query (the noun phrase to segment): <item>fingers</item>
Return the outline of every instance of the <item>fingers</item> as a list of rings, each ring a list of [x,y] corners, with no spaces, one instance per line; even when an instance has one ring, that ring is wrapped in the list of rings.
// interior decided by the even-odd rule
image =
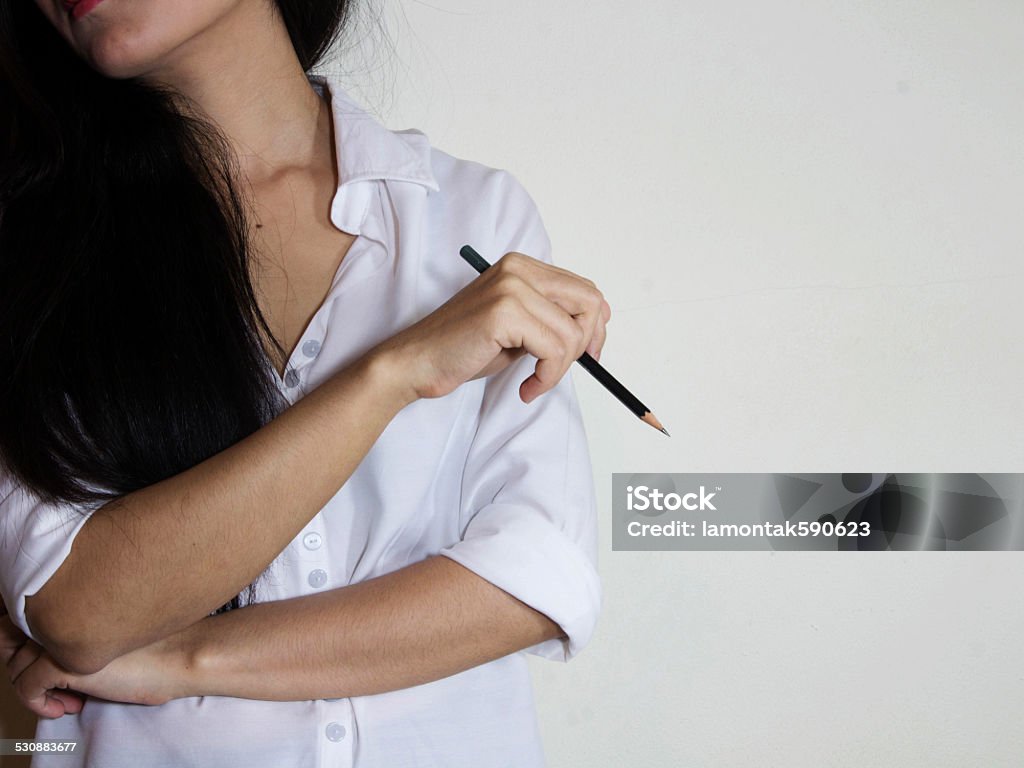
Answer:
[[[557,385],[573,361],[580,357],[588,344],[593,330],[592,324],[601,319],[597,313],[575,318],[566,313],[562,308],[548,300],[523,281],[507,280],[509,291],[504,297],[504,315],[499,321],[508,329],[518,329],[518,338],[508,338],[506,342],[522,347],[538,359],[534,373],[520,384],[520,398],[527,403]]]
[[[521,278],[549,300],[559,305],[572,316],[594,312],[600,312],[601,305],[604,301],[603,296],[591,280],[561,268],[516,252],[510,252],[500,259],[495,266],[498,280],[503,276],[512,275]]]
[[[48,719],[56,719],[68,713],[65,711],[63,701],[50,695],[44,690],[42,695],[31,700],[21,699],[24,706],[39,717],[44,717]]]
[[[38,716],[52,719],[81,711],[84,701],[82,696],[74,692],[60,689],[68,687],[69,682],[68,677],[52,661],[41,646],[29,639],[12,657],[7,663],[8,675],[19,698],[25,707]]]
[[[595,311],[575,318],[578,322],[587,323],[588,330],[586,337],[585,352],[596,359],[600,358],[600,352],[606,338],[604,306],[608,304],[599,293]]]
[[[14,683],[17,679],[26,668],[38,659],[43,650],[37,643],[31,641],[27,641],[19,648],[7,662],[8,678]]]
[[[535,266],[542,270],[559,274],[579,280],[592,287],[596,287],[596,285],[592,280],[557,265],[540,260],[519,252],[509,252],[499,260],[499,263],[503,260],[510,257],[510,262]]]
[[[60,716],[54,713],[58,707],[63,715],[63,704],[57,700],[51,700],[46,695],[46,689],[39,686],[32,681],[33,676],[24,674],[39,658],[42,652],[42,648],[32,641],[28,641],[17,652],[8,663],[8,675],[19,698],[28,709],[38,716],[53,717]]]
[[[505,277],[512,276],[520,278],[548,300],[556,304],[576,319],[585,332],[587,344],[579,350],[598,358],[606,338],[605,325],[611,318],[611,307],[593,281],[569,271],[516,252],[508,252],[498,263]]]
[[[521,383],[520,398],[529,402],[555,386],[573,362],[586,352],[598,359],[606,337],[604,326],[610,316],[610,306],[590,280],[511,251],[499,261],[495,277],[497,290],[513,300],[512,305],[530,314],[540,325],[529,321],[523,341],[528,352],[538,358],[534,374]]]
[[[520,384],[520,397],[526,404],[557,385],[571,364],[586,352],[599,357],[606,336],[604,327],[611,310],[593,281],[517,252],[509,252],[480,278],[472,282],[433,313],[402,333],[412,340],[404,342],[411,355],[424,362],[419,365],[422,382],[413,387],[418,397],[437,397],[451,390],[448,382],[493,375],[527,352],[536,358],[534,373]],[[422,336],[442,339],[433,347],[417,341],[417,331]],[[470,323],[459,323],[460,316],[474,320]]]
[[[588,353],[597,360],[599,360],[601,351],[607,339],[607,330],[606,325],[609,321],[611,316],[611,308],[607,301],[602,298],[601,320],[597,325],[595,329],[595,334],[587,348]]]
[[[520,397],[526,403],[556,384],[561,375],[564,360],[567,356],[566,345],[553,329],[530,312],[524,304],[522,293],[504,295],[496,302],[490,317],[494,326],[491,333],[505,349],[520,347],[538,359],[534,374],[520,385]]]
[[[38,660],[43,651],[39,645],[29,639],[20,628],[13,624],[9,616],[5,614],[0,617],[0,641],[9,678],[21,698],[17,682],[27,669]],[[23,699],[23,704],[35,714],[47,717],[58,717],[67,712],[76,713],[81,710],[83,703],[80,697],[69,692],[56,697],[56,701],[47,700],[45,692],[41,701],[34,693],[30,702]]]
[[[84,705],[85,695],[69,690],[51,689],[48,693],[49,697],[60,702],[63,707],[63,714],[76,714],[80,713]]]
[[[585,351],[596,360],[600,360],[600,353],[606,340],[607,333],[604,321],[599,321],[596,325],[592,336]]]
[[[65,701],[71,700],[72,707],[76,706],[73,700],[76,694],[54,689],[66,689],[69,685],[69,676],[54,663],[41,647],[30,640],[26,645],[34,647],[35,657],[12,679],[15,691],[24,706],[38,716],[53,719],[60,717],[72,710],[65,710]]]
[[[24,645],[28,638],[20,628],[14,624],[8,615],[4,615],[0,617],[0,657],[6,665],[9,662],[16,652],[20,648]]]

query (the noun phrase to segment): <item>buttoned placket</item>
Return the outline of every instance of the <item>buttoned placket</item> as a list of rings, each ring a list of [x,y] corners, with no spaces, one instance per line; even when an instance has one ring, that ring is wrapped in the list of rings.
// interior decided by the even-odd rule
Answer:
[[[399,259],[404,259],[403,269],[395,269],[395,294],[407,298],[402,306],[391,306],[381,309],[392,315],[399,328],[403,328],[415,320],[422,310],[418,305],[418,294],[414,280],[419,266],[411,262],[422,258],[424,232],[423,227],[427,196],[427,190],[418,184],[399,182],[394,184],[383,183],[375,189],[385,198],[378,201],[383,208],[381,217],[366,217],[367,236],[377,240],[386,254],[388,246],[394,250],[383,263],[391,263]],[[318,700],[321,749],[319,764],[321,768],[354,768],[357,730],[351,699],[344,697]],[[304,533],[303,542],[310,533],[316,531],[315,525],[320,518],[319,513]],[[326,559],[326,541],[319,548],[312,550]],[[345,290],[356,283],[357,275],[350,275]],[[366,275],[372,274],[379,266],[367,267]],[[400,228],[394,227],[395,218],[403,223]],[[323,588],[335,588],[343,584],[332,584]],[[312,554],[302,544],[304,552]]]
[[[320,700],[321,714],[319,762],[320,768],[354,768],[355,748],[356,744],[354,712],[350,698]]]
[[[376,215],[370,213],[372,204],[380,205],[377,183],[363,181],[346,188],[343,203],[356,206],[361,212],[361,220],[357,226],[347,225],[358,235],[336,271],[326,297],[309,322],[294,350],[283,378],[277,379],[289,403],[294,403],[307,393],[304,384],[327,338],[334,302],[347,290],[371,276],[381,268],[387,259],[386,244],[381,238],[381,226]],[[303,592],[307,594],[332,588],[339,574],[331,574],[325,536],[325,526],[321,510],[308,524],[298,537],[299,560],[302,570]]]
[[[282,392],[291,404],[307,394],[309,375],[325,344],[329,343],[330,321],[335,302],[353,287],[374,275],[388,260],[387,246],[379,217],[370,207],[383,204],[379,198],[381,182],[364,181],[350,183],[338,191],[332,210],[332,220],[357,236],[338,268],[324,301],[314,314],[293,351],[284,377],[276,377]],[[353,707],[349,698],[341,697],[317,700],[318,717],[317,730],[319,765],[323,768],[353,768],[355,753],[355,728]],[[296,539],[301,594],[310,594],[343,586],[338,580],[340,575],[331,571],[330,551],[323,512],[318,512]],[[361,212],[357,226],[345,214],[355,208]]]
[[[352,179],[340,186],[332,202],[331,221],[340,230],[358,235],[336,272],[327,296],[314,314],[295,347],[282,377],[273,371],[275,381],[287,401],[292,404],[308,393],[305,385],[324,346],[329,343],[330,321],[333,305],[343,294],[399,257],[408,260],[402,270],[395,269],[395,295],[406,297],[402,305],[384,307],[400,329],[411,323],[420,311],[415,281],[418,265],[413,262],[421,258],[427,191],[421,180],[400,181],[392,186],[382,178]],[[317,699],[318,717],[319,765],[323,768],[354,768],[357,730],[351,698]],[[303,581],[299,589],[304,594],[341,587],[340,574],[332,574],[325,521],[320,511],[297,537],[298,563]],[[372,204],[380,207],[380,215],[368,215]],[[436,184],[430,178],[428,186],[436,190]],[[395,226],[395,219],[402,222],[400,229]]]
[[[350,698],[324,698],[318,701],[318,738],[321,742],[319,765],[323,768],[352,768],[354,764],[354,741],[355,727],[353,710]],[[330,551],[325,535],[322,515],[318,513],[299,537],[299,561],[305,574],[304,593],[308,594],[342,586],[338,584],[331,584],[329,575]]]
[[[332,305],[341,293],[370,276],[385,264],[387,259],[377,217],[370,214],[371,205],[380,205],[374,198],[378,193],[376,182],[365,180],[360,182],[352,182],[340,188],[332,206],[332,220],[336,226],[343,224],[347,232],[357,235],[336,271],[326,296],[305,328],[288,361],[283,376],[274,375],[275,382],[289,404],[293,404],[308,393],[307,383],[310,370],[322,348],[328,332]],[[334,212],[344,210],[341,206],[353,206],[359,213],[358,224],[350,215],[343,216]]]

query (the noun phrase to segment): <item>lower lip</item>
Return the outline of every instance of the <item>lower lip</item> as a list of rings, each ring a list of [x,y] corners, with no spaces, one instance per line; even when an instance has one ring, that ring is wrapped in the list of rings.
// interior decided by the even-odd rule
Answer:
[[[104,0],[80,0],[71,8],[71,17],[77,20],[81,18],[88,13]]]

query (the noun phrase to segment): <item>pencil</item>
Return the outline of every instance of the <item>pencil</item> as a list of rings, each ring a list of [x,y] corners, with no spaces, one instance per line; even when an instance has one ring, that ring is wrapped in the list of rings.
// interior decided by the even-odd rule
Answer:
[[[668,436],[668,432],[650,410],[591,356],[585,352],[575,361],[582,365],[589,373],[641,420]],[[464,245],[460,250],[460,255],[474,268],[480,273],[492,266],[469,245]]]

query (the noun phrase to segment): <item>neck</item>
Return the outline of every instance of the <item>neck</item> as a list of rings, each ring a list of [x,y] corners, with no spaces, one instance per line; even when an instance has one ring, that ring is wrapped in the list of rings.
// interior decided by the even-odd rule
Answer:
[[[252,184],[259,183],[286,169],[313,166],[330,148],[330,114],[324,102],[309,83],[295,52],[283,21],[274,13],[270,3],[240,3],[216,22],[178,47],[145,76],[151,82],[167,85],[187,97],[203,116],[215,123],[229,140],[239,160],[241,170]]]

